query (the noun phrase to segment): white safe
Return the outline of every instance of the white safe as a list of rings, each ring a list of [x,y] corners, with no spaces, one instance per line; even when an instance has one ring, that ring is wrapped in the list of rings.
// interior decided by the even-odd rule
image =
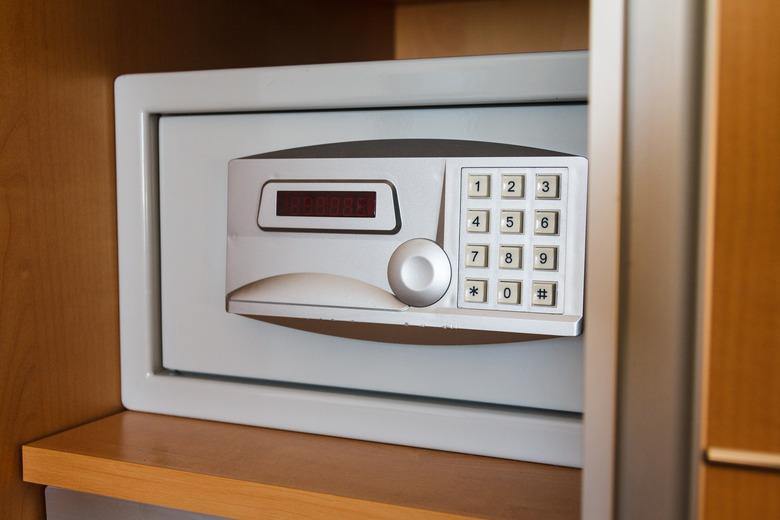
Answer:
[[[581,466],[582,346],[586,195],[587,52],[570,52],[123,76],[116,83],[117,169],[123,403],[130,409],[571,466]]]

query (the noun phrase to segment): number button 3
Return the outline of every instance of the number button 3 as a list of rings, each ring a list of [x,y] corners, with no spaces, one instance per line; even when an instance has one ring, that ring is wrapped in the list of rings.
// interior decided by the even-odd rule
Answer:
[[[536,175],[536,199],[558,199],[560,196],[560,175]]]
[[[485,233],[489,231],[489,210],[467,210],[467,231],[472,232]]]

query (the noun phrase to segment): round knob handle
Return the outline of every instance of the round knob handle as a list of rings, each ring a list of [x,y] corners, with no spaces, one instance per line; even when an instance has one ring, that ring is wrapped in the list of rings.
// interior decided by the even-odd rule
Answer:
[[[425,307],[433,304],[442,298],[449,286],[451,279],[451,266],[447,256],[440,246],[431,240],[423,239],[411,239],[400,245],[391,256],[388,266],[388,280],[391,288],[398,299],[407,304],[414,307]]]

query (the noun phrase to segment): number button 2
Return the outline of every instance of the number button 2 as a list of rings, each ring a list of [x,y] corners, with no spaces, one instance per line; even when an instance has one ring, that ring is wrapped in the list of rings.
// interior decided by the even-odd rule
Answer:
[[[489,210],[467,210],[467,231],[472,232],[485,233],[489,231]]]
[[[515,198],[524,198],[524,181],[525,177],[522,175],[502,175],[502,198],[508,199]]]

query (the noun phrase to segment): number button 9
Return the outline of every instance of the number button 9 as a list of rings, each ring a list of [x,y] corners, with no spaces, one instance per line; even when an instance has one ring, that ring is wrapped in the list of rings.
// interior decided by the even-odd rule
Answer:
[[[557,270],[557,247],[547,246],[538,246],[534,248],[534,270]]]
[[[502,198],[524,198],[524,175],[502,175],[502,190],[501,194]]]

